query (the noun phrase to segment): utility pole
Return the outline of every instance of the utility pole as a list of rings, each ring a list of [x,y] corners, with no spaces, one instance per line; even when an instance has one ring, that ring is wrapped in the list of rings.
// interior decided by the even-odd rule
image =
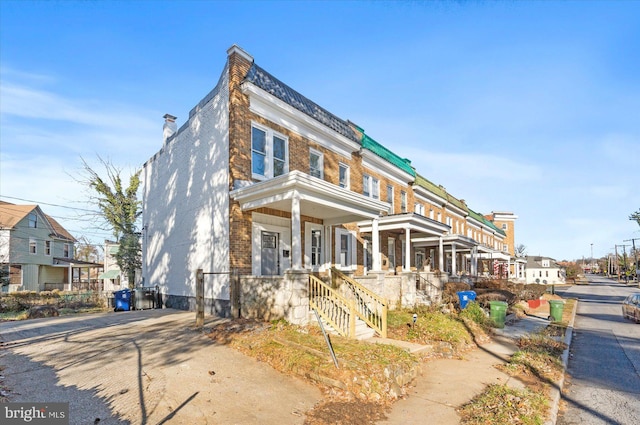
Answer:
[[[639,271],[638,262],[638,257],[637,250],[635,245],[635,241],[640,239],[640,238],[633,238],[629,240],[624,240],[625,242],[630,241],[632,242],[632,245],[634,253],[634,264],[636,279],[638,279],[638,269]]]
[[[593,243],[589,244],[591,245],[591,257],[590,261],[591,265],[591,273],[595,272],[594,271],[593,268],[594,270],[593,257]]]

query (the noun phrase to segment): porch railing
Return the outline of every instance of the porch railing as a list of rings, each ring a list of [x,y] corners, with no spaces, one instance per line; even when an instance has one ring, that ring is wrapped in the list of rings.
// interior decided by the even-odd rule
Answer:
[[[388,301],[384,298],[376,294],[359,283],[355,280],[347,276],[334,267],[331,271],[333,281],[336,287],[344,285],[353,296],[357,316],[371,327],[383,338],[387,338],[387,325]]]
[[[355,303],[346,299],[335,290],[314,275],[309,275],[309,303],[311,309],[315,309],[322,318],[341,335],[346,337],[355,338],[356,330],[356,316]]]

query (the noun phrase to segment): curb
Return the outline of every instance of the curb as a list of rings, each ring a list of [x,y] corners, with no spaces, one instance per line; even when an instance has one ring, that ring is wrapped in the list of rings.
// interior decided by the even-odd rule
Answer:
[[[575,318],[579,301],[576,299],[569,324],[566,330],[564,342],[567,346],[561,357],[563,368],[563,372],[562,376],[551,389],[551,401],[552,403],[550,411],[550,419],[545,422],[545,425],[554,425],[556,424],[560,401],[568,363],[570,348],[574,326]]]

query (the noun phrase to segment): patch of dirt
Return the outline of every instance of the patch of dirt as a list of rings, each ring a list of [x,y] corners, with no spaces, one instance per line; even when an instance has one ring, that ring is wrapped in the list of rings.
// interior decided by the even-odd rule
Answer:
[[[382,405],[371,402],[366,402],[355,400],[351,401],[326,399],[314,407],[313,409],[306,413],[305,425],[374,425],[379,421],[387,419],[387,409]]]

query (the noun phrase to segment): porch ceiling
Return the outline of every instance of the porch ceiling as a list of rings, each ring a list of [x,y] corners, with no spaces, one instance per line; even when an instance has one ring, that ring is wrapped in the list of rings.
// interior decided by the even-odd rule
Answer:
[[[438,237],[450,230],[450,226],[428,218],[418,214],[412,213],[404,213],[384,216],[379,218],[378,223],[378,231],[403,231],[408,228],[413,232],[422,237],[426,235]],[[358,222],[359,231],[365,233],[371,233],[373,230],[372,220]],[[412,236],[412,241],[415,239]]]
[[[293,198],[296,194],[300,200],[300,211],[301,215],[322,219],[326,225],[346,223],[377,217],[384,212],[388,212],[390,208],[389,204],[356,193],[339,187],[323,180],[298,171],[292,171],[290,173],[234,190],[230,192],[230,196],[240,203],[241,210],[246,211],[264,207],[290,212]]]
[[[444,246],[449,246],[456,245],[456,250],[461,251],[470,250],[478,245],[476,241],[463,235],[453,234],[448,234],[442,237]],[[435,247],[439,246],[439,237],[418,237],[412,239],[414,246],[421,247]]]

